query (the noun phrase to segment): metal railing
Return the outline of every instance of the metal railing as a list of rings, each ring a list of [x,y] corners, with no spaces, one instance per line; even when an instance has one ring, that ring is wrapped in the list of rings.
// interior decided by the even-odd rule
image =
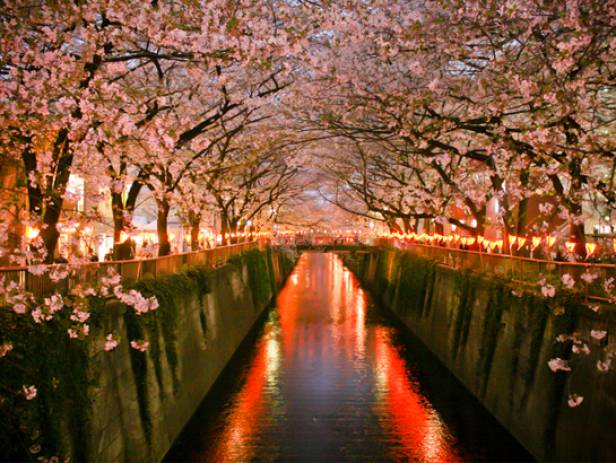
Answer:
[[[505,276],[523,284],[535,284],[542,278],[546,277],[561,280],[563,275],[568,274],[580,285],[582,274],[587,273],[598,276],[593,284],[585,285],[590,297],[601,300],[604,296],[600,283],[611,277],[616,278],[616,265],[595,263],[551,261],[511,255],[487,253],[440,246],[435,246],[416,243],[405,243],[401,248],[421,256],[432,259],[444,265],[457,269],[473,269]]]
[[[55,270],[61,271],[68,268],[68,264],[52,264],[52,270],[42,275],[34,275],[25,267],[0,267],[0,278],[4,278],[5,282],[14,281],[21,287],[37,296],[41,296],[54,292],[65,292],[78,285],[94,281],[99,281],[101,277],[108,275],[108,269],[114,269],[122,278],[122,282],[127,283],[148,276],[156,277],[163,274],[177,272],[185,268],[196,266],[218,267],[225,264],[231,256],[238,255],[249,250],[263,247],[259,241],[252,241],[192,252],[152,258],[115,261],[95,262],[83,264],[74,270],[68,277],[54,282],[50,275]]]

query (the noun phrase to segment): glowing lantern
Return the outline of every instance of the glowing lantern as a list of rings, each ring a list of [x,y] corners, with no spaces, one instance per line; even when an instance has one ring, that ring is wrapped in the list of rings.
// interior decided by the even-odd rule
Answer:
[[[478,236],[477,239],[478,244],[481,245],[484,241],[484,237],[482,236]]]
[[[556,237],[551,236],[547,236],[546,238],[546,242],[549,249],[550,248],[555,244],[556,238]]]
[[[485,250],[487,251],[490,246],[491,241],[490,240],[486,240],[484,239],[481,244],[482,244]]]
[[[575,249],[577,243],[568,241],[565,244],[566,249],[571,253],[573,253]]]
[[[28,240],[32,240],[36,238],[37,238],[40,233],[39,229],[35,227],[26,226],[25,231],[25,235]]]
[[[534,236],[536,237],[532,237],[532,250],[536,249],[539,245],[541,241],[541,237],[540,237]]]
[[[517,240],[518,246],[518,250],[522,248],[526,242],[527,240],[527,238],[523,237],[518,237]]]
[[[499,248],[499,252],[502,251],[503,245],[503,241],[504,240],[500,239],[495,242],[495,243],[498,248]]]
[[[513,247],[515,243],[518,238],[518,237],[514,235],[510,235],[508,238],[508,240],[510,248],[512,248]]]
[[[456,242],[460,241],[460,235],[458,234],[454,234],[453,239],[454,243],[458,243]],[[616,239],[615,241],[615,248],[616,246]]]
[[[586,243],[585,246],[587,254],[587,256],[589,256],[593,254],[597,248],[597,244],[595,243]]]
[[[463,246],[466,246],[467,244],[467,239],[466,237],[462,237],[461,236],[460,241]]]
[[[493,252],[494,250],[495,249],[497,245],[496,241],[491,241],[490,240],[489,245],[490,248]]]
[[[471,246],[475,243],[476,239],[474,237],[470,237],[467,239],[467,243],[470,247]]]

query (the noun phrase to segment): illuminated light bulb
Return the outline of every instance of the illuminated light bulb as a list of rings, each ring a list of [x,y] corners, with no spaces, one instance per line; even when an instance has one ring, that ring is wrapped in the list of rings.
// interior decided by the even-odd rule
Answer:
[[[527,240],[527,238],[523,237],[518,237],[517,240],[518,246],[518,250],[522,248],[525,244]]]
[[[536,237],[532,237],[532,248],[533,250],[538,247],[541,241],[541,237],[540,237],[534,236]]]
[[[512,247],[513,247],[515,243],[518,238],[518,237],[514,235],[510,235],[508,238],[509,246]]]
[[[589,256],[593,254],[597,248],[597,244],[595,243],[586,243],[585,246],[588,257]]]
[[[568,241],[565,244],[566,249],[571,253],[573,253],[575,249],[577,243]]]
[[[546,239],[546,243],[548,247],[549,248],[550,248],[555,244],[556,238],[556,237],[551,236],[547,236]]]
[[[28,240],[32,240],[38,237],[40,233],[39,229],[35,227],[26,226],[25,233],[25,235]]]

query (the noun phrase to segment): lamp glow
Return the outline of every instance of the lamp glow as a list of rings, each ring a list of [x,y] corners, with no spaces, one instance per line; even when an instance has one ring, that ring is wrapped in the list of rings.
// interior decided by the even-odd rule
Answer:
[[[533,236],[531,242],[532,240],[532,250],[536,249],[539,245],[541,242],[541,237],[535,236]]]
[[[26,226],[25,231],[25,235],[28,240],[32,240],[38,237],[40,233],[39,229],[35,227]]]

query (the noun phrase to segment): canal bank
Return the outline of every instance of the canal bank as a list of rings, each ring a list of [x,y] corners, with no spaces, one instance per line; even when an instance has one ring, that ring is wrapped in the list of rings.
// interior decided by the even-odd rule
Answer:
[[[571,355],[570,345],[556,342],[558,334],[603,329],[613,333],[615,326],[613,312],[608,312],[600,323],[596,314],[585,307],[570,301],[562,301],[563,311],[553,311],[546,301],[529,291],[522,291],[498,276],[453,270],[405,251],[389,250],[344,254],[345,263],[400,321],[429,348],[484,406],[538,459],[544,461],[616,461],[616,442],[613,437],[616,421],[616,405],[613,394],[616,389],[615,374],[601,374],[595,366],[598,358],[591,356],[577,358],[576,374],[554,373],[548,368],[548,360],[557,357],[568,359]],[[566,403],[571,391],[586,397],[582,406],[572,409]]]
[[[61,325],[49,322],[33,341],[32,356],[24,359],[22,366],[7,370],[12,365],[5,362],[3,374],[19,375],[36,360],[37,397],[18,409],[21,426],[36,443],[25,445],[17,438],[9,420],[2,418],[0,456],[1,461],[34,461],[40,456],[57,456],[63,461],[160,461],[239,346],[280,289],[295,263],[295,257],[265,247],[262,251],[256,249],[231,257],[226,265],[216,268],[201,266],[188,267],[179,272],[144,278],[131,285],[146,297],[155,296],[159,304],[158,309],[142,315],[115,299],[89,307],[90,335],[84,339],[70,339]],[[106,336],[111,332],[119,344],[107,352]]]
[[[243,347],[225,370],[167,456],[165,461],[338,461],[434,461],[527,461],[532,458],[423,346],[404,330],[389,321],[361,288],[358,281],[334,254],[304,253],[252,344]]]
[[[284,254],[267,251],[250,251],[220,268],[209,272],[205,280],[173,295],[167,301],[161,301],[160,316],[148,335],[159,347],[144,354],[127,347],[111,355],[102,352],[104,360],[99,364],[101,380],[97,389],[98,394],[92,395],[94,423],[91,436],[92,444],[90,461],[160,461],[172,444],[253,326],[262,314],[284,282],[294,263]],[[108,320],[116,330],[127,335],[136,328],[125,317]],[[165,303],[172,304],[177,312],[170,328],[170,317],[165,318]],[[171,275],[178,285],[185,275]]]

